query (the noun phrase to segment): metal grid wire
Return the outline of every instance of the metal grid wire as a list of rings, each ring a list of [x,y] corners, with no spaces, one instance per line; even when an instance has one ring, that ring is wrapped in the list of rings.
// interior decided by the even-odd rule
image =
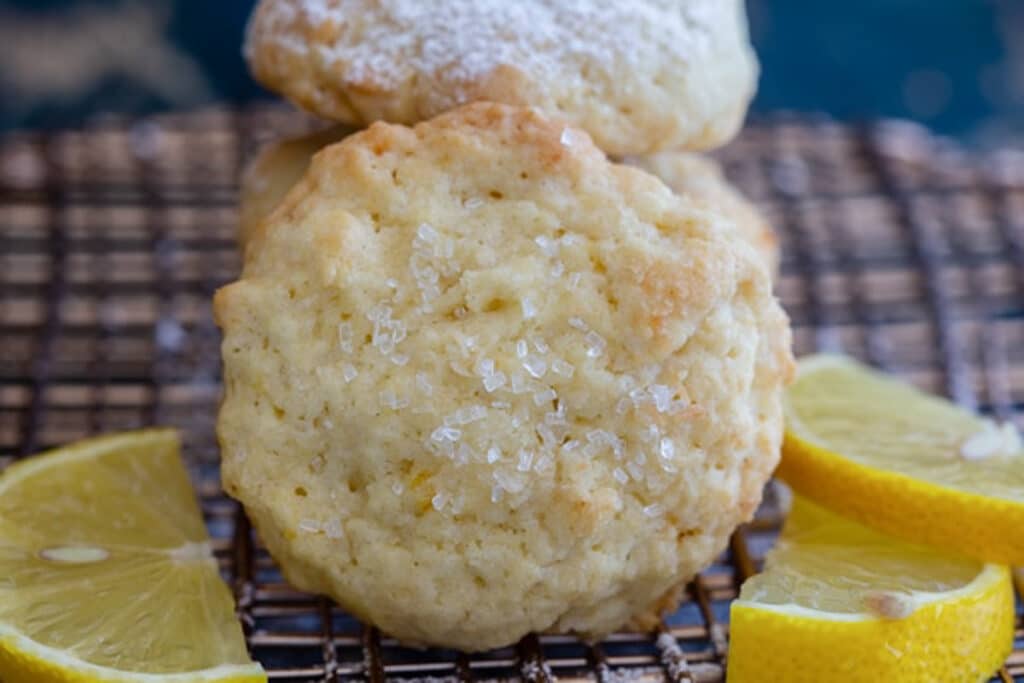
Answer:
[[[690,585],[686,600],[655,634],[617,634],[592,647],[564,636],[531,636],[515,647],[467,657],[450,651],[407,649],[355,621],[325,600],[290,590],[252,532],[242,511],[219,491],[213,425],[219,390],[218,334],[210,316],[210,297],[240,266],[233,232],[239,167],[262,140],[307,128],[311,122],[281,109],[266,107],[238,112],[220,110],[137,121],[103,120],[84,130],[45,134],[18,132],[0,140],[0,467],[19,457],[90,434],[157,423],[178,426],[225,576],[233,586],[254,656],[265,665],[272,680],[319,681],[445,678],[550,680],[557,679],[721,681],[728,641],[728,607],[740,583],[756,570],[780,523],[771,488],[757,520],[735,534],[729,551]],[[797,351],[844,350],[970,407],[1024,423],[1024,157],[1007,154],[978,160],[909,124],[889,123],[853,128],[825,120],[776,118],[754,123],[720,155],[731,178],[763,207],[781,234],[785,259],[777,290],[793,321]],[[996,680],[1024,682],[1024,630],[1018,608],[1016,648]]]

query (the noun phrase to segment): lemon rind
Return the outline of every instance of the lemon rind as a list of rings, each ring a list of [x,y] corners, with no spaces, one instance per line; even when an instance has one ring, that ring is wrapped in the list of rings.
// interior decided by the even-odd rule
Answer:
[[[787,409],[787,426],[782,449],[783,456],[775,474],[796,492],[825,507],[872,528],[902,539],[949,549],[989,563],[1024,565],[1024,502],[997,496],[988,496],[917,478],[900,472],[867,465],[823,446],[811,438],[815,433]],[[822,354],[803,358],[798,362],[798,375],[805,375],[822,367],[840,365],[859,369],[858,365],[842,356]],[[920,512],[926,508],[933,514],[927,523],[920,514],[889,515],[879,514],[874,500],[898,501],[903,512]],[[865,500],[864,493],[870,493],[871,500]],[[859,482],[859,486],[851,487],[849,482]],[[928,401],[938,399],[923,395]]]
[[[943,593],[944,599],[922,606],[901,619],[875,618],[854,620],[821,618],[821,613],[811,609],[793,610],[786,606],[772,606],[749,600],[735,601],[730,610],[731,640],[727,679],[733,683],[810,683],[825,680],[844,680],[859,683],[875,683],[880,680],[909,683],[943,680],[987,681],[1013,649],[1015,609],[1008,567],[987,564],[977,578],[966,586]],[[958,633],[968,633],[967,642],[961,642]],[[932,633],[937,626],[941,633]]]
[[[160,674],[125,671],[96,665],[74,657],[63,651],[39,643],[4,624],[0,624],[0,651],[5,651],[24,658],[33,665],[35,671],[44,671],[53,675],[52,680],[71,681],[93,681],[105,683],[194,683],[198,681],[225,683],[267,681],[266,673],[258,663],[243,665],[223,665],[213,668],[170,674]]]
[[[913,542],[942,547],[991,563],[1017,565],[1024,564],[1024,504],[1001,498],[992,498],[920,480],[908,475],[866,466],[787,432],[784,439],[782,460],[775,474],[798,493],[819,504],[876,530]],[[857,491],[870,491],[883,499],[901,501],[906,509],[928,506],[943,523],[925,523],[910,514],[898,521],[888,516],[875,513],[868,501],[857,500],[847,484],[859,480],[864,484]],[[970,532],[969,527],[977,527],[978,531],[1000,529],[998,547],[978,541],[985,536]],[[802,461],[801,466],[793,466],[794,456]]]

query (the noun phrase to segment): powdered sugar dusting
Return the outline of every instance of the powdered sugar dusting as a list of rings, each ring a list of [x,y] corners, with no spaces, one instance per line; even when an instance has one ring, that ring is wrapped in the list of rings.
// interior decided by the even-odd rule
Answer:
[[[280,0],[268,4],[259,18],[261,35],[271,35],[284,50],[298,51],[316,29],[330,23],[340,28],[332,41],[313,45],[322,60],[340,71],[348,83],[372,83],[381,88],[393,89],[422,76],[440,92],[451,92],[459,100],[469,88],[504,66],[528,72],[538,82],[583,81],[582,64],[588,64],[590,73],[610,76],[614,71],[636,69],[670,60],[691,64],[712,50],[712,37],[736,10],[722,0],[646,0],[642,2],[618,3],[601,0],[538,0],[429,3],[418,0],[388,0],[373,3],[357,0]]]

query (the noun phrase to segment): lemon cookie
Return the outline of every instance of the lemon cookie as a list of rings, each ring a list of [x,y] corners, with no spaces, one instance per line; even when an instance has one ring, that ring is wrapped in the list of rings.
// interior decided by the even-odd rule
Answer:
[[[698,154],[679,151],[670,151],[652,155],[627,157],[623,162],[643,169],[659,177],[675,192],[720,213],[732,222],[741,235],[766,259],[773,273],[777,272],[780,260],[778,240],[773,228],[757,208],[736,188],[725,177],[720,166],[715,160]]]
[[[601,149],[614,154],[637,154],[681,147],[703,150],[730,139],[741,124],[754,89],[758,67],[749,42],[742,0],[640,0],[626,3],[609,0],[525,0],[518,2],[447,0],[424,2],[417,0],[261,0],[250,21],[244,51],[256,79],[311,112],[334,121],[362,125],[382,120],[412,124],[471,101],[491,101],[538,107],[588,131]]]
[[[778,242],[774,231],[755,206],[730,184],[715,160],[693,153],[674,151],[645,156],[625,157],[622,162],[645,170],[657,176],[675,192],[720,214],[726,219],[721,225],[732,225],[764,258],[773,272],[777,271],[779,260]],[[338,141],[353,131],[349,128],[340,126],[301,137],[270,143],[256,156],[243,175],[241,186],[239,239],[242,245],[248,242],[261,220],[277,206],[305,172],[314,154],[327,145]]]
[[[352,613],[406,642],[478,650],[509,644],[531,631],[573,632],[595,638],[652,612],[723,549],[735,525],[751,516],[778,458],[782,430],[781,393],[792,372],[789,328],[762,261],[744,241],[717,225],[718,216],[674,194],[649,174],[609,162],[584,133],[550,121],[534,110],[476,103],[413,127],[379,123],[323,150],[248,247],[242,278],[217,292],[214,311],[224,334],[225,393],[218,421],[225,489],[241,500],[288,579],[300,589],[330,595]]]

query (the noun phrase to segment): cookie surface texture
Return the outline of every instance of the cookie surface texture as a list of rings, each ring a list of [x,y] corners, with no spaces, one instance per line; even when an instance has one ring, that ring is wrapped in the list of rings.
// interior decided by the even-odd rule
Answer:
[[[640,154],[675,148],[706,149],[730,140],[741,124],[755,87],[758,68],[749,40],[742,0],[523,0],[516,2],[487,0],[262,0],[249,21],[245,51],[253,75],[266,86],[323,118],[362,126],[380,120],[413,124],[469,102],[488,101],[536,107],[586,130],[600,147],[610,154]]]
[[[751,516],[778,458],[782,430],[781,389],[792,373],[788,322],[772,295],[768,268],[743,240],[716,225],[717,215],[679,197],[647,173],[609,162],[585,134],[528,109],[476,103],[413,127],[379,123],[322,151],[250,245],[241,279],[217,292],[214,310],[224,335],[225,394],[218,420],[224,486],[244,506],[290,582],[302,590],[330,595],[351,612],[405,642],[477,650],[510,644],[533,630],[599,636],[651,614],[723,549],[735,525]]]
[[[670,151],[651,155],[624,158],[623,162],[644,170],[658,177],[676,193],[722,214],[766,261],[774,274],[778,271],[781,256],[778,239],[773,228],[758,208],[735,187],[726,178],[719,163],[713,159],[692,152]]]

